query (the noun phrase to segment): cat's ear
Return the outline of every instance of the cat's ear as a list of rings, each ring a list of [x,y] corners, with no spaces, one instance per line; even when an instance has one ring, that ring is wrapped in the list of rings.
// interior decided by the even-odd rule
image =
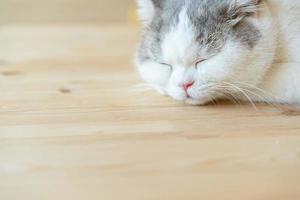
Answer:
[[[145,25],[149,24],[152,20],[155,14],[156,10],[156,6],[154,2],[154,0],[137,0],[137,11],[140,21]]]
[[[259,7],[262,2],[262,0],[232,0],[231,4],[230,5],[228,13],[229,19],[230,24],[235,25],[242,21],[245,17],[252,16],[254,16],[258,11]]]

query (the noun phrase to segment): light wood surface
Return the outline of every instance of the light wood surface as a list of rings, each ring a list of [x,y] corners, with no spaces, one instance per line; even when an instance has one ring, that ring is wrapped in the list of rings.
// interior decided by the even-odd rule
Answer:
[[[127,16],[130,5],[134,4],[136,0],[0,0],[0,24],[21,23],[66,23],[64,22],[73,23],[99,23],[116,21],[125,23],[127,20]]]
[[[184,105],[150,91],[141,91],[136,85],[140,83],[134,72],[132,64],[132,56],[138,36],[137,29],[123,26],[96,27],[92,26],[10,26],[1,28],[0,35],[0,190],[0,200],[300,200],[300,111],[295,107],[258,105],[256,111],[251,105],[232,105],[228,103],[198,107]]]

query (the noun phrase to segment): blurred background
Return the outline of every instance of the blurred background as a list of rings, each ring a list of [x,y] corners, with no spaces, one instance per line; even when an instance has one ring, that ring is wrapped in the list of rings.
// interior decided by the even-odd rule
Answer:
[[[133,0],[0,0],[0,25],[6,24],[10,24],[55,23],[85,23],[90,24],[115,23],[131,23],[135,21],[134,7],[135,1]]]

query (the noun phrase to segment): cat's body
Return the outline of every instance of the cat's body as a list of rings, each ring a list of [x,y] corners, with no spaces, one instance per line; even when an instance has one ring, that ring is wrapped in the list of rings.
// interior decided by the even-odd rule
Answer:
[[[192,104],[204,104],[215,99],[227,98],[237,100],[256,101],[278,103],[300,103],[300,52],[298,48],[300,44],[300,0],[294,0],[167,0],[138,0],[140,16],[144,24],[144,31],[142,40],[138,49],[136,58],[137,68],[143,80],[176,99]]]
[[[300,103],[300,31],[300,1],[296,0],[268,0],[268,4],[271,10],[273,18],[276,24],[276,28],[278,32],[277,37],[276,52],[274,60],[269,71],[260,85],[260,87],[269,93],[272,94],[273,102],[286,103]]]

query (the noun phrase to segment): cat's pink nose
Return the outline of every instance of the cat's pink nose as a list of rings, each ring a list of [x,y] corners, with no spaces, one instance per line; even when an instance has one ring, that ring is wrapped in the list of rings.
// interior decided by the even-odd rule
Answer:
[[[187,82],[182,85],[182,86],[185,91],[186,91],[195,83],[193,82]]]

